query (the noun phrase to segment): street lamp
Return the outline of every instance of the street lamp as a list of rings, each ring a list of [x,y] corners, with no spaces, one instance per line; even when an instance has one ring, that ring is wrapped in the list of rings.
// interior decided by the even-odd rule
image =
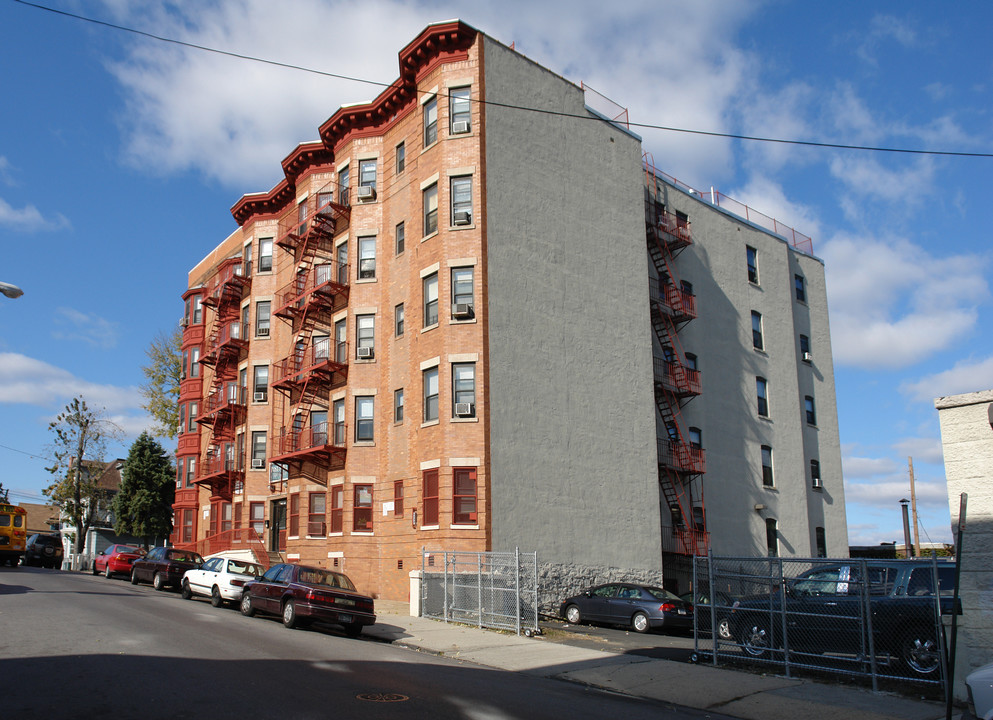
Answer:
[[[902,512],[905,543],[905,556],[909,558],[914,556],[914,549],[911,543],[909,516],[908,508],[910,500],[904,498],[899,501],[902,508]]]
[[[0,282],[0,293],[9,298],[15,299],[23,295],[23,290],[19,287],[10,283]]]

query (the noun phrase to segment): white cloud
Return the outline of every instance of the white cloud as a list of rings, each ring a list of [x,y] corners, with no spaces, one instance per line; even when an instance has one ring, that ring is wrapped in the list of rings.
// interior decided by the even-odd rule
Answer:
[[[993,356],[980,360],[969,359],[960,361],[949,369],[923,378],[917,381],[903,383],[899,390],[917,400],[930,401],[938,397],[993,389]]]
[[[67,402],[76,396],[83,396],[90,407],[95,409],[104,408],[111,413],[127,415],[132,414],[141,404],[140,390],[135,387],[121,387],[90,382],[79,378],[68,371],[45,362],[17,353],[0,353],[0,404],[24,404],[46,407]]]
[[[897,470],[897,465],[891,458],[872,458],[847,456],[843,458],[843,474],[846,479],[863,478],[868,478],[880,475],[890,474]]]
[[[788,199],[781,185],[761,175],[753,175],[744,186],[731,191],[730,195],[737,201],[745,204],[771,219],[775,219],[777,228],[780,234],[784,234],[783,226],[794,229],[809,238],[817,237],[820,233],[820,224],[813,209],[794,202]],[[768,224],[759,219],[757,224],[764,225]],[[748,217],[756,218],[751,212]],[[737,213],[743,214],[742,210]]]
[[[870,481],[845,479],[845,494],[846,504],[861,504],[886,507],[899,507],[899,499],[910,498],[909,475],[905,470],[902,476],[898,475],[885,476]],[[915,471],[915,491],[919,508],[925,506],[938,508],[947,507],[948,499],[946,482],[943,477],[938,478],[920,477]]]
[[[14,186],[15,182],[10,172],[11,168],[10,164],[6,157],[0,155],[0,183],[9,186]]]
[[[943,466],[943,452],[940,439],[931,437],[917,437],[913,438],[906,438],[894,443],[893,448],[901,453],[902,457],[912,458],[916,466],[923,464],[930,464]]]
[[[0,226],[7,226],[15,230],[25,232],[49,231],[67,228],[71,225],[62,213],[57,213],[54,217],[46,219],[34,205],[27,205],[20,209],[16,209],[0,197]],[[0,178],[5,177],[0,172]]]
[[[61,307],[56,310],[54,321],[55,327],[52,333],[53,337],[60,340],[81,340],[93,346],[108,349],[116,347],[118,337],[117,324],[92,314],[84,313],[68,307]]]

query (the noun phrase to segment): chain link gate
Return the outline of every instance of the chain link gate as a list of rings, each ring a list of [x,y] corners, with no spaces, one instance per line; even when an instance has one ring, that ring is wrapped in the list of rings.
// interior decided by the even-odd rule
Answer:
[[[478,626],[510,630],[529,636],[539,633],[538,616],[537,553],[502,552],[432,551],[424,549],[422,553],[421,611],[423,617]]]

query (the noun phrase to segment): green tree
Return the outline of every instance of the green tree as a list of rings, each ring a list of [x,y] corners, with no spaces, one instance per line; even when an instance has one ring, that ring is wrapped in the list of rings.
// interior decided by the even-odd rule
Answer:
[[[57,479],[44,492],[60,509],[75,529],[74,548],[77,557],[81,554],[87,533],[95,518],[101,502],[106,496],[106,491],[99,488],[97,482],[105,467],[102,461],[108,439],[118,439],[121,431],[100,412],[90,410],[82,396],[73,399],[49,426],[55,437],[50,450],[56,462],[48,469]]]
[[[165,449],[144,431],[132,445],[124,465],[120,489],[113,502],[113,509],[115,517],[115,532],[122,535],[127,534],[142,538],[143,544],[147,547],[151,538],[168,536],[172,530],[172,506],[175,489],[175,471]]]
[[[150,364],[141,367],[147,381],[141,386],[141,393],[147,401],[141,406],[149,412],[156,423],[152,429],[156,436],[176,439],[178,432],[178,401],[181,383],[183,379],[182,354],[182,329],[178,326],[170,333],[161,333],[155,337],[146,352]]]
[[[5,489],[2,482],[0,482],[0,502],[6,503],[9,502],[9,490]]]

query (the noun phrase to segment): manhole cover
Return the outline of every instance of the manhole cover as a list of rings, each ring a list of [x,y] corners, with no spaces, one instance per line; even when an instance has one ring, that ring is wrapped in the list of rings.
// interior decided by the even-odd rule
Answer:
[[[401,702],[409,700],[409,697],[401,694],[391,693],[366,693],[355,696],[360,700],[372,702],[388,703],[395,702]]]

